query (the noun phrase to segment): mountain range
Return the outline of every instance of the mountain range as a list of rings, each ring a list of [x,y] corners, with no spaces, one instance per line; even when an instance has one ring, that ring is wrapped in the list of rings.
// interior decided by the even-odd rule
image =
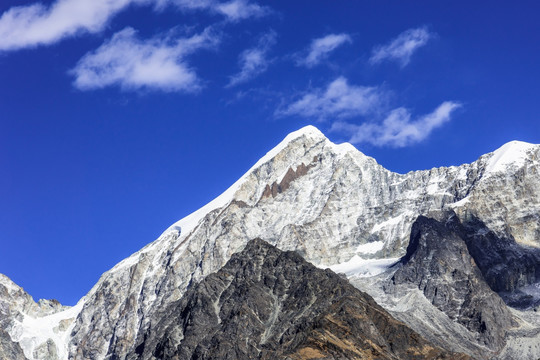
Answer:
[[[348,143],[336,145],[310,125],[288,135],[224,193],[205,206],[169,227],[159,238],[103,274],[93,288],[72,308],[51,300],[35,300],[6,276],[0,275],[0,359],[56,360],[85,359],[380,359],[540,359],[540,317],[537,312],[540,301],[540,145],[513,141],[469,164],[399,174],[389,171]]]

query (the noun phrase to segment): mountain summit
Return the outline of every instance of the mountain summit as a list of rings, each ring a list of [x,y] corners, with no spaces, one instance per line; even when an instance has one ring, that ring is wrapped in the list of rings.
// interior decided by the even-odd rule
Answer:
[[[58,306],[46,311],[32,311],[33,305],[26,305],[26,295],[12,286],[0,285],[0,319],[15,348],[20,347],[27,359],[123,359],[137,353],[141,338],[162,322],[163,310],[182,300],[198,284],[217,272],[252,239],[261,239],[283,251],[294,251],[315,266],[344,273],[355,286],[366,291],[393,315],[437,346],[479,358],[491,358],[511,353],[524,344],[536,342],[540,320],[530,311],[540,300],[535,288],[540,279],[540,262],[537,252],[540,245],[540,187],[538,183],[540,146],[518,142],[512,142],[470,164],[399,174],[387,170],[349,144],[334,144],[312,125],[290,134],[227,190],[210,203],[169,227],[159,238],[103,274],[97,284],[72,309]],[[412,270],[399,270],[408,265],[399,260],[410,252],[411,230],[419,216],[434,217],[444,226],[460,225],[450,229],[461,242],[454,247],[477,264],[466,272],[472,282],[484,281],[486,294],[497,299],[502,296],[508,304],[521,309],[509,311],[505,302],[489,301],[498,304],[508,320],[503,329],[486,342],[480,316],[478,326],[464,326],[463,316],[474,316],[463,309],[459,318],[454,316],[457,306],[470,306],[467,302],[449,302],[442,308],[420,289],[423,283],[413,276],[392,276],[397,272],[408,275]],[[429,240],[418,254],[439,254],[442,262],[455,265],[451,251],[436,251],[431,249],[437,241]],[[434,279],[430,284],[455,285],[441,269],[442,279]],[[540,347],[531,346],[529,359],[540,356]],[[425,311],[415,317],[408,316],[417,305]],[[463,289],[460,296],[470,294]],[[424,261],[415,257],[415,264]]]

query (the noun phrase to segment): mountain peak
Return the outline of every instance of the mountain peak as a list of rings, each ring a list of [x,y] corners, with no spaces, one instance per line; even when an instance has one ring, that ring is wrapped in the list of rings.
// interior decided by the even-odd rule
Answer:
[[[302,136],[312,137],[319,138],[326,138],[324,134],[316,127],[312,125],[308,125],[299,129],[288,134],[284,140],[292,140]]]
[[[212,201],[206,205],[170,226],[161,236],[170,234],[171,232],[184,233],[191,231],[204,216],[211,211],[225,206],[233,200],[236,193],[252,173],[265,164],[275,158],[281,153],[291,146],[297,146],[296,143],[311,146],[317,143],[324,142],[337,154],[343,154],[349,152],[361,153],[355,147],[348,143],[338,144],[332,143],[319,129],[312,125],[308,125],[290,133],[277,145],[269,151],[261,158],[238,180],[224,192]]]
[[[487,164],[486,171],[488,173],[496,173],[505,172],[509,166],[514,166],[518,167],[522,166],[529,157],[528,155],[531,150],[538,147],[538,145],[515,140],[505,144],[493,152],[492,152]]]

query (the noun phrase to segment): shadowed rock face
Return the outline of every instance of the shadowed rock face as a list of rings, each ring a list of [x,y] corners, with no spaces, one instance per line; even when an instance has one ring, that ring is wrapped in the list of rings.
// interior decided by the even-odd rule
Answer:
[[[448,353],[430,344],[420,336],[392,317],[369,296],[355,288],[346,280],[329,270],[318,269],[293,252],[283,252],[259,239],[249,242],[243,251],[234,255],[224,267],[187,291],[184,297],[162,311],[157,326],[139,337],[136,350],[128,355],[128,359],[268,359],[284,358],[296,359],[468,359],[465,355]]]
[[[508,305],[518,308],[529,308],[540,304],[540,293],[526,294],[519,289],[540,282],[540,249],[535,247],[517,243],[512,236],[503,237],[498,235],[488,227],[480,219],[470,216],[461,224],[456,218],[448,224],[464,239],[471,254],[491,289],[500,294]]]
[[[452,216],[443,223],[431,218],[420,216],[412,226],[411,236],[406,255],[402,259],[402,267],[396,271],[392,279],[393,285],[401,285],[412,284],[422,291],[425,297],[436,307],[447,315],[452,320],[464,326],[475,335],[478,342],[495,352],[504,347],[506,332],[514,323],[512,315],[500,297],[488,286],[474,260],[469,253],[466,243],[459,234],[446,226],[456,229],[460,227],[457,217]]]

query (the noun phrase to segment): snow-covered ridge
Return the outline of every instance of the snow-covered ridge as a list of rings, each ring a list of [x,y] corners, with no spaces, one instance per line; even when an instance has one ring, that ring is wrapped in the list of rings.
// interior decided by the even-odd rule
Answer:
[[[293,141],[301,137],[322,140],[327,139],[316,127],[309,125],[289,134],[276,146],[255,163],[244,175],[220,195],[216,198],[201,208],[185,217],[172,225],[164,232],[162,236],[167,234],[171,231],[180,231],[184,233],[189,233],[205,215],[214,210],[225,206],[233,200],[236,192],[252,172],[263,164],[271,160]]]
[[[161,234],[155,242],[151,243],[114,266],[110,271],[116,271],[134,264],[138,261],[140,253],[144,253],[150,251],[158,245],[159,243],[168,238],[175,238],[183,234],[189,234],[206,215],[212,211],[224,207],[233,201],[235,194],[251,173],[265,163],[271,160],[290,144],[293,141],[301,137],[322,141],[327,140],[323,133],[311,124],[287,135],[280,143],[269,151],[252,166],[249,170],[227,189],[212,201],[185,217],[174,223]],[[344,145],[335,145],[342,153],[353,149],[357,151],[351,144]]]
[[[182,234],[189,234],[208,213],[217,209],[225,207],[233,201],[236,193],[251,173],[262,165],[270,161],[294,141],[300,138],[311,139],[317,141],[325,141],[334,151],[342,156],[348,153],[357,153],[366,156],[349,143],[335,144],[329,141],[319,129],[312,125],[308,125],[287,135],[280,143],[269,151],[261,158],[242,176],[237,181],[221,194],[213,200],[199,209],[174,223],[161,234],[155,242],[149,244],[145,247],[114,266],[110,271],[116,271],[128,266],[134,265],[138,261],[140,254],[150,251],[167,239],[179,237]]]
[[[505,144],[493,152],[486,167],[486,175],[492,175],[494,174],[508,171],[509,167],[518,168],[524,165],[526,160],[529,158],[529,153],[539,146],[537,145],[519,141],[512,141]]]

